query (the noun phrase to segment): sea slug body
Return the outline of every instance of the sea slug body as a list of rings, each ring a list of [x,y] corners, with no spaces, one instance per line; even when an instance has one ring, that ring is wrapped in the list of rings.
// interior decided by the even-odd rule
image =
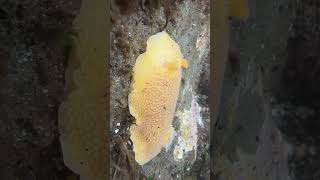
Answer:
[[[171,142],[173,138],[174,130],[172,126],[172,122],[174,115],[179,92],[182,74],[182,69],[188,67],[188,62],[184,59],[179,46],[167,33],[163,31],[152,36],[148,39],[147,44],[146,52],[142,54],[137,58],[133,71],[133,80],[131,92],[129,95],[129,108],[131,115],[133,115],[135,119],[135,124],[132,125],[130,129],[134,152],[136,161],[141,165],[145,164],[155,157],[161,150],[164,147]]]

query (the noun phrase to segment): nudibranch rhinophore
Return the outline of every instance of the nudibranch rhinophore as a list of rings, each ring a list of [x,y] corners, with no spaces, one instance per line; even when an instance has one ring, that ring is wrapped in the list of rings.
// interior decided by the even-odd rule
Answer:
[[[135,123],[131,127],[131,139],[133,143],[133,149],[135,153],[135,160],[141,165],[145,164],[156,156],[161,150],[165,146],[171,142],[173,138],[174,130],[172,126],[172,122],[174,115],[179,92],[182,74],[182,69],[188,67],[188,62],[184,59],[179,46],[167,33],[163,31],[151,36],[147,41],[147,45],[146,52],[138,56],[133,71],[133,80],[131,92],[129,95],[129,108],[131,115],[135,117]]]

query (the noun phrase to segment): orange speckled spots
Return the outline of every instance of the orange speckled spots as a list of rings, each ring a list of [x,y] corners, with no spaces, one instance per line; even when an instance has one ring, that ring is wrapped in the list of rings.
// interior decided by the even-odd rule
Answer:
[[[163,147],[171,142],[174,130],[173,131],[172,123],[179,91],[182,73],[182,67],[186,67],[188,63],[184,60],[179,47],[170,37],[166,32],[160,32],[155,35],[150,37],[147,42],[147,51],[139,56],[134,67],[134,71],[132,91],[129,96],[129,106],[130,112],[135,118],[136,124],[131,126],[131,138],[133,142],[136,161],[141,165],[145,164],[157,155]]]

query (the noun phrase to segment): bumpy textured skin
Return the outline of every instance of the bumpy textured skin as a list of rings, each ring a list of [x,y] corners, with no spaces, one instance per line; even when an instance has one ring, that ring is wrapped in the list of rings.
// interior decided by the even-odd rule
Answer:
[[[136,120],[135,124],[131,126],[131,138],[133,142],[136,161],[141,165],[146,163],[156,156],[164,146],[171,142],[173,135],[172,121],[174,116],[180,85],[182,73],[182,68],[187,67],[186,59],[184,60],[179,47],[169,36],[166,32],[162,32],[150,37],[147,42],[147,51],[139,56],[134,67],[134,72],[132,90],[129,96],[129,105],[130,113],[134,116]]]

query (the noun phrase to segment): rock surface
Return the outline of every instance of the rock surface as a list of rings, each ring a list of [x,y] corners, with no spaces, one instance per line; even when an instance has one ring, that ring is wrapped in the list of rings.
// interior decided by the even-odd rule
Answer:
[[[128,109],[128,95],[130,91],[130,87],[132,71],[133,66],[138,55],[144,52],[146,47],[146,40],[152,35],[164,29],[179,45],[184,56],[188,61],[189,65],[188,69],[184,70],[182,82],[176,110],[177,114],[174,120],[173,125],[176,131],[176,135],[171,146],[167,148],[167,151],[163,149],[158,156],[145,165],[139,170],[147,176],[156,179],[181,179],[192,178],[209,179],[209,129],[210,125],[208,106],[209,70],[209,36],[210,32],[209,27],[209,1],[198,1],[187,0],[183,1],[176,1],[174,5],[165,4],[170,1],[159,1],[159,4],[152,4],[151,1],[145,1],[141,4],[136,6],[132,3],[133,11],[125,11],[131,15],[119,14],[118,10],[122,10],[130,8],[115,2],[112,6],[112,14],[113,28],[111,34],[111,104],[113,105],[111,109],[111,133],[114,138],[118,134],[127,134],[127,129],[132,121]],[[191,132],[191,136],[187,137],[182,137],[185,132]],[[114,155],[113,160],[116,164],[118,156]],[[113,154],[117,154],[115,150]],[[168,21],[166,25],[166,18]]]
[[[218,179],[264,179],[268,180],[279,179],[283,180],[296,179],[319,179],[319,172],[318,168],[319,158],[319,131],[315,130],[319,128],[319,88],[318,84],[319,78],[319,22],[315,19],[319,18],[319,5],[314,1],[253,1],[249,0],[250,10],[250,16],[248,21],[244,23],[232,20],[230,56],[227,64],[226,77],[223,88],[221,113],[212,135],[214,140],[213,149],[214,153],[213,159],[213,175]]]
[[[0,179],[7,180],[19,179],[30,180],[43,179],[62,180],[73,174],[64,166],[61,153],[59,139],[58,141],[57,114],[58,107],[63,97],[64,81],[64,70],[69,47],[68,40],[70,28],[75,15],[79,9],[80,1],[72,0],[40,0],[12,1],[2,0],[0,2],[0,153]]]

